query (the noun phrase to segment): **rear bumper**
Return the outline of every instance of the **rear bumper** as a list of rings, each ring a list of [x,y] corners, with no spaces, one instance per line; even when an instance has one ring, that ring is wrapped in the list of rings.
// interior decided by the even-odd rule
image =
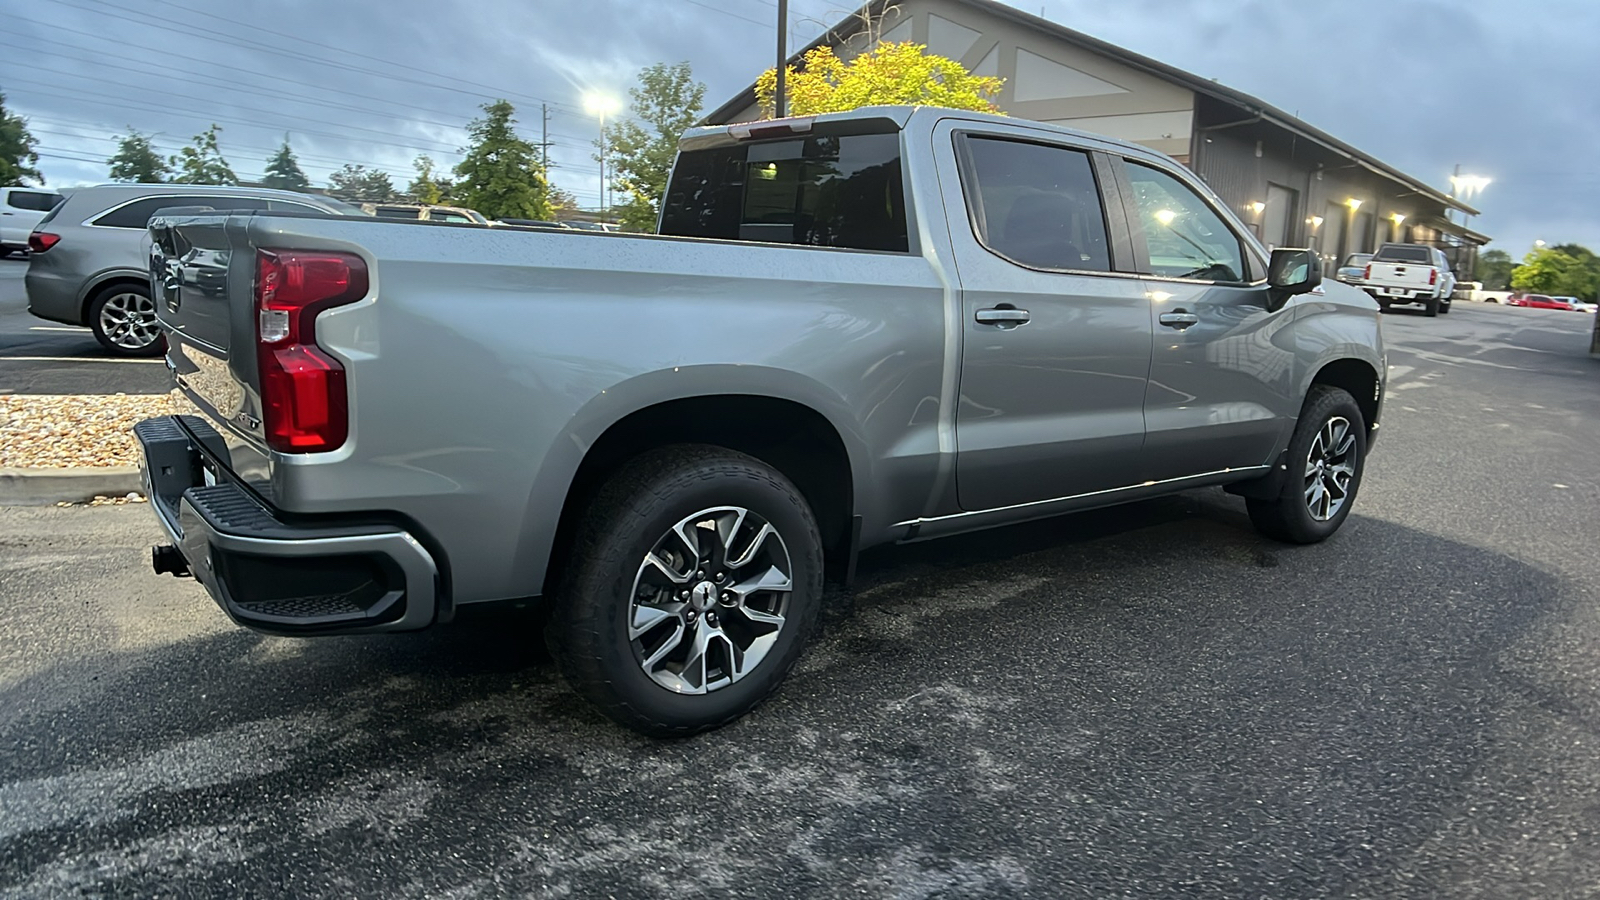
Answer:
[[[1369,286],[1363,286],[1369,295],[1381,303],[1420,303],[1439,296],[1435,288],[1415,289],[1400,289],[1399,293],[1390,293],[1388,288]]]
[[[33,316],[48,320],[74,325],[83,325],[83,310],[79,295],[79,289],[82,285],[81,278],[66,278],[39,265],[41,257],[31,258],[29,269],[24,278],[29,311]]]
[[[430,553],[411,533],[395,525],[292,522],[260,501],[214,460],[226,460],[226,446],[215,430],[198,418],[169,416],[142,421],[133,429],[143,451],[142,475],[147,495],[162,527],[191,572],[223,610],[238,624],[269,633],[292,635],[322,635],[416,630],[432,624],[440,607],[438,566]],[[163,566],[172,568],[170,551]]]

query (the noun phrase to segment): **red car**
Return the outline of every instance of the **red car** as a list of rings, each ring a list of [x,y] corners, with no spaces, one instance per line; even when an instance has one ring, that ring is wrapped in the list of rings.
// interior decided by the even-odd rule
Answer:
[[[1513,295],[1507,299],[1506,304],[1512,306],[1573,311],[1580,309],[1573,300],[1564,297],[1558,298],[1537,294],[1525,294],[1523,295]]]

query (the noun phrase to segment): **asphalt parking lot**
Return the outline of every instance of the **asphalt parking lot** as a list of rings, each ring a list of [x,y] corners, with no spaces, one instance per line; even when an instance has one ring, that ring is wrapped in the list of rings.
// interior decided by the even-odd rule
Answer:
[[[147,508],[6,509],[0,525],[0,896],[591,897],[1556,897],[1594,895],[1600,880],[1600,364],[1586,355],[1591,318],[1577,314],[1461,304],[1448,317],[1386,316],[1392,371],[1386,418],[1354,515],[1333,541],[1303,549],[1272,544],[1251,533],[1240,502],[1215,490],[1052,522],[869,554],[859,584],[775,699],[728,729],[680,742],[654,742],[614,728],[565,689],[524,620],[504,614],[418,635],[295,641],[234,629],[194,583],[150,574],[145,553],[159,535]]]
[[[24,258],[0,259],[0,393],[35,394],[63,394],[166,393],[170,388],[170,376],[158,359],[111,359],[88,330],[34,318],[28,312],[23,280],[28,264]]]

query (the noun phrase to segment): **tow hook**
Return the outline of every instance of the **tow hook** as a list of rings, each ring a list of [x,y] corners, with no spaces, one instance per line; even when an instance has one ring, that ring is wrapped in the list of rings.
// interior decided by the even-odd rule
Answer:
[[[169,574],[179,577],[188,577],[191,573],[187,561],[177,547],[170,545],[157,545],[152,547],[151,553],[153,570],[157,574]]]

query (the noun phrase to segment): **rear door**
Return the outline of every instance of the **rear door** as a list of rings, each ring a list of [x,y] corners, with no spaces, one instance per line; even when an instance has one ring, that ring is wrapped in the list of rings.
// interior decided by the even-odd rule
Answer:
[[[1155,340],[1144,410],[1146,433],[1141,480],[1162,481],[1266,464],[1300,411],[1294,385],[1293,303],[1275,311],[1269,309],[1264,260],[1200,187],[1178,169],[1118,159],[1133,246],[1145,279]]]
[[[1022,127],[985,126],[981,133],[963,131],[960,123],[948,122],[934,131],[953,249],[963,294],[961,372],[956,424],[958,497],[963,509],[975,511],[1072,496],[1134,484],[1144,436],[1143,401],[1151,354],[1151,330],[1147,300],[1132,265],[1119,199],[1108,208],[1103,193],[1117,190],[1105,172],[1106,159],[1059,136]]]

